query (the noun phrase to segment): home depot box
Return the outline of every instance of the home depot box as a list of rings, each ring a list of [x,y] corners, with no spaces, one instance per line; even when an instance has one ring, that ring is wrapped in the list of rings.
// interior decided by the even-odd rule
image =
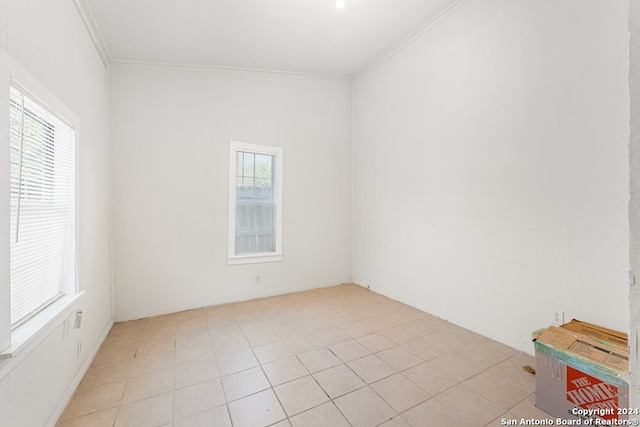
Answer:
[[[572,331],[580,333],[584,335],[604,341],[608,343],[626,350],[628,349],[628,334],[616,331],[592,324],[575,319],[570,322],[560,326],[564,329],[568,329]]]
[[[565,327],[550,327],[539,333],[534,339],[536,355],[536,406],[554,417],[566,420],[579,419],[597,421],[595,425],[616,425],[614,420],[627,420],[628,416],[625,411],[628,407],[629,394],[628,387],[628,350],[622,341],[615,344],[609,341],[622,339],[622,334],[596,338],[573,330],[580,329],[584,331],[595,325],[573,323]],[[605,329],[596,327],[598,334],[607,334]]]

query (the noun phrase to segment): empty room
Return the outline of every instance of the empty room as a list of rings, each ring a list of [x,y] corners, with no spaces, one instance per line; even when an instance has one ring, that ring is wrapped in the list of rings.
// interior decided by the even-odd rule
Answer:
[[[615,0],[0,0],[0,175],[0,223],[0,346],[0,427],[365,426],[435,426],[560,425],[563,418],[575,423],[635,422],[640,406],[637,329],[640,315],[640,2]],[[564,347],[546,341],[563,334],[580,341]],[[589,325],[591,336],[575,325]]]

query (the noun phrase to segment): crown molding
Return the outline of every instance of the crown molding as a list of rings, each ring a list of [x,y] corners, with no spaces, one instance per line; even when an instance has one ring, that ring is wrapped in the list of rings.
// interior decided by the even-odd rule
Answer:
[[[110,53],[95,19],[95,17],[89,5],[86,0],[73,0],[76,7],[84,24],[104,65],[107,68],[112,61]]]
[[[352,76],[348,75],[323,73],[318,73],[294,71],[287,70],[269,69],[246,67],[226,66],[203,64],[174,63],[168,62],[144,61],[111,59],[110,63],[114,65],[118,64],[127,65],[133,65],[155,67],[187,68],[198,69],[222,70],[261,73],[301,76],[319,78],[341,79],[346,80],[352,80]]]
[[[452,15],[469,3],[472,0],[459,0],[445,8],[434,17],[421,26],[416,30],[407,36],[352,76],[353,80],[355,80],[361,76],[381,65],[413,43],[426,33],[448,19]]]

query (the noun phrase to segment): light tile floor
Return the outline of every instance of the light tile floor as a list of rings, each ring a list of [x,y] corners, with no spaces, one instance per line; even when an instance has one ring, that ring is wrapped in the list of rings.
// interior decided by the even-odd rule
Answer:
[[[216,306],[117,324],[112,329],[61,417],[56,427],[134,427],[155,426],[170,427],[279,426],[307,427],[374,426],[500,426],[502,418],[547,419],[547,415],[534,407],[535,377],[521,369],[525,365],[534,365],[533,357],[355,285],[343,285],[334,287],[239,303]]]

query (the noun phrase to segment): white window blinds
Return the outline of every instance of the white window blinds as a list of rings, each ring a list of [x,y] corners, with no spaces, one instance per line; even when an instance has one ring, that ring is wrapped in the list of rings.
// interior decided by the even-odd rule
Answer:
[[[272,155],[262,154],[242,151],[238,151],[236,155],[236,190],[235,255],[241,255],[255,253],[275,252],[275,221],[276,207],[274,181],[273,179],[275,162]]]
[[[13,328],[26,320],[61,296],[68,285],[74,281],[73,232],[74,194],[74,155],[75,133],[71,126],[19,88],[12,86],[10,92],[10,244],[11,320]]]

